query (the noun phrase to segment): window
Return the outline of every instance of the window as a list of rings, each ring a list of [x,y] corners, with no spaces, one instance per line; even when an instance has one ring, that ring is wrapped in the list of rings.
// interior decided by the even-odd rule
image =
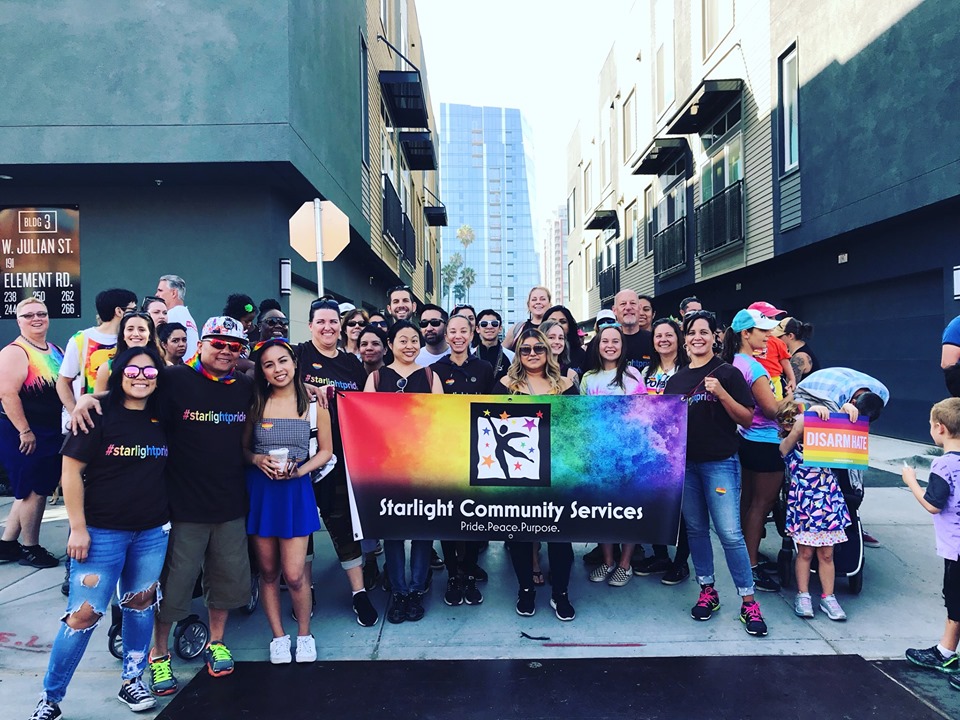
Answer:
[[[637,245],[638,237],[638,204],[636,200],[625,210],[626,250],[626,260],[627,264],[632,263],[638,259],[638,249]]]
[[[686,185],[684,181],[685,171],[685,164],[683,160],[679,160],[666,171],[660,174],[659,181],[662,192],[657,200],[656,209],[654,213],[654,232],[659,233],[686,215]]]
[[[741,138],[739,134],[731,138],[727,142],[717,146],[717,149],[704,164],[701,170],[701,203],[705,202],[725,189],[743,178],[743,164]]]
[[[704,60],[706,60],[720,42],[727,34],[733,26],[733,0],[702,0],[703,53]]]
[[[577,216],[576,209],[576,192],[575,188],[568,197],[567,204],[567,217],[569,230],[572,230],[576,228],[576,220]]]
[[[368,63],[368,52],[366,42],[361,35],[360,43],[361,117],[361,139],[362,161],[364,165],[369,166],[370,150],[369,88]]]
[[[700,138],[705,150],[709,150],[711,146],[734,128],[740,122],[741,116],[741,104],[739,100],[728,110],[712,125],[700,134]]]
[[[644,227],[645,233],[645,240],[644,245],[645,255],[649,255],[653,253],[653,236],[655,232],[654,217],[654,188],[652,184],[651,186],[647,187],[644,193],[645,207],[645,223]]]
[[[799,164],[799,142],[798,137],[799,115],[798,103],[799,97],[799,80],[797,50],[795,46],[780,58],[780,100],[782,121],[781,146],[782,170],[787,171],[796,168]]]
[[[623,115],[622,121],[623,129],[623,160],[625,164],[632,156],[636,150],[636,93],[632,91],[623,105],[622,111]]]
[[[589,289],[593,288],[596,269],[593,259],[594,253],[592,244],[588,244],[584,251],[584,276],[586,283],[586,288]]]
[[[592,164],[588,163],[585,167],[583,173],[583,185],[584,217],[588,217],[593,207],[592,198]]]
[[[658,115],[662,114],[673,102],[675,89],[674,84],[674,0],[657,0],[656,5],[655,27],[656,39],[656,106]]]

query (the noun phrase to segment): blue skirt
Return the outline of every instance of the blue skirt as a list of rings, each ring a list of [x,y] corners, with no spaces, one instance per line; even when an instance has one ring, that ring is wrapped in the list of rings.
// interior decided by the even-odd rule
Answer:
[[[257,467],[251,467],[245,472],[250,504],[247,522],[247,534],[265,537],[290,538],[307,536],[320,529],[319,515],[311,482],[309,475],[287,480],[272,480]]]
[[[44,497],[50,495],[60,481],[61,469],[61,460],[60,449],[64,440],[58,423],[55,427],[44,427],[38,424],[32,425],[36,440],[36,446],[33,454],[25,455],[19,451],[20,441],[19,432],[6,416],[0,416],[0,461],[7,474],[16,499],[26,499],[31,492]]]

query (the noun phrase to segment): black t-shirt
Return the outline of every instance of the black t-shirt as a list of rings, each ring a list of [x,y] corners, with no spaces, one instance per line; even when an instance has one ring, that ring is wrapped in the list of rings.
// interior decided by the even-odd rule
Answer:
[[[481,343],[476,349],[476,353],[479,358],[490,364],[493,369],[495,382],[506,375],[510,367],[511,361],[503,351],[503,346],[499,343],[491,347],[487,347]]]
[[[717,356],[705,365],[697,368],[682,367],[668,380],[664,395],[684,395],[688,400],[687,459],[696,462],[708,462],[726,459],[735,454],[740,446],[737,425],[714,395],[705,390],[704,381],[708,375],[719,380],[724,389],[739,403],[750,408],[756,406],[751,390],[740,371]]]
[[[811,363],[811,369],[807,376],[820,370],[821,366],[817,357],[812,350],[809,345],[805,343],[805,344],[796,350],[793,355],[804,353],[808,355]],[[802,378],[797,378],[798,383]]]
[[[420,367],[408,376],[404,377],[388,366],[385,366],[379,369],[379,376],[376,385],[376,392],[387,392],[392,393],[401,392],[401,384],[403,393],[432,393],[432,379],[433,367],[429,376],[426,368]]]
[[[188,365],[170,366],[162,370],[161,414],[167,434],[170,450],[166,473],[172,519],[178,521],[204,523],[221,523],[246,516],[247,504],[242,442],[245,423],[253,395],[253,381],[245,375],[237,375],[234,383],[217,382],[207,378]]]
[[[141,531],[164,525],[170,518],[164,470],[169,455],[166,435],[158,417],[147,411],[130,410],[121,406],[111,408],[102,416],[92,414],[94,425],[88,434],[66,435],[61,454],[87,464],[84,473],[84,512],[88,527],[127,531]]]
[[[445,356],[431,365],[433,372],[439,377],[445,394],[484,394],[495,392],[493,369],[489,362],[481,359],[474,355],[469,355],[463,365],[458,365],[451,360],[449,356]]]
[[[363,391],[367,376],[362,363],[356,356],[341,349],[335,357],[328,357],[320,353],[310,340],[297,345],[295,349],[300,374],[305,384],[321,387],[332,386],[338,391],[348,392]],[[339,458],[343,458],[343,444],[340,430],[336,396],[328,403],[331,420],[333,453]],[[336,467],[342,467],[342,461]]]
[[[640,374],[650,363],[654,351],[651,332],[644,330],[638,330],[638,332],[630,335],[624,334],[624,346],[623,350],[631,366],[636,368]]]
[[[578,347],[568,346],[568,353],[570,358],[569,365],[569,369],[571,369],[578,374],[577,375],[582,377],[584,370],[583,370],[586,360],[586,350],[582,347]]]

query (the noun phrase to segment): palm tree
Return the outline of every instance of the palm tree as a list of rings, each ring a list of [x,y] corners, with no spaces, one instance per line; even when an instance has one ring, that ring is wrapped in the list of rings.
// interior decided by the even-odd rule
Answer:
[[[464,302],[465,298],[465,291],[463,283],[457,283],[453,288],[453,294],[455,300],[458,304]]]
[[[456,282],[463,264],[462,256],[458,253],[454,253],[446,264],[441,267],[441,279],[443,286],[443,290],[441,296],[447,295],[449,299],[453,286]]]
[[[460,281],[466,292],[467,303],[469,300],[469,293],[470,289],[476,282],[476,273],[474,269],[470,267],[463,267],[460,272]]]
[[[475,234],[471,226],[464,224],[458,230],[456,234],[457,239],[463,246],[465,251],[475,241]]]

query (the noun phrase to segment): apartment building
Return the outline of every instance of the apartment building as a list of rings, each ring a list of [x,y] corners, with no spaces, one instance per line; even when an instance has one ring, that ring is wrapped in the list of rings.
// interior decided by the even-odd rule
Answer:
[[[960,309],[960,246],[956,233],[960,193],[959,113],[953,110],[959,52],[949,0],[877,0],[866,14],[859,3],[807,3],[796,0],[654,0],[636,3],[616,25],[622,29],[598,75],[596,103],[584,114],[568,145],[568,166],[569,260],[572,306],[579,319],[588,320],[623,286],[654,296],[658,315],[676,314],[679,300],[694,293],[725,322],[744,305],[763,298],[816,327],[811,341],[824,365],[853,366],[886,382],[892,394],[891,406],[877,425],[878,432],[922,440],[929,404],[945,394],[938,366],[940,330]]]
[[[90,12],[88,3],[60,3],[41,12],[36,2],[6,7],[6,27],[43,27],[44,37],[57,38],[38,53],[34,32],[8,32],[1,61],[6,90],[18,99],[0,107],[0,205],[17,208],[70,207],[79,212],[80,283],[75,311],[53,320],[51,338],[60,341],[95,320],[94,297],[103,288],[123,285],[142,295],[152,292],[161,273],[176,273],[187,279],[187,302],[197,320],[220,313],[228,293],[245,292],[257,300],[278,297],[294,321],[293,338],[303,339],[309,301],[317,295],[316,267],[290,248],[288,221],[297,209],[316,198],[331,202],[348,217],[349,242],[336,260],[324,263],[324,291],[369,308],[382,307],[387,288],[405,283],[424,301],[434,293],[437,224],[443,222],[442,205],[436,198],[438,178],[423,53],[413,0],[295,0],[237,0],[229,4],[172,0],[162,4],[111,4],[108,16]],[[0,340],[9,340],[16,331],[13,322],[0,324]]]

